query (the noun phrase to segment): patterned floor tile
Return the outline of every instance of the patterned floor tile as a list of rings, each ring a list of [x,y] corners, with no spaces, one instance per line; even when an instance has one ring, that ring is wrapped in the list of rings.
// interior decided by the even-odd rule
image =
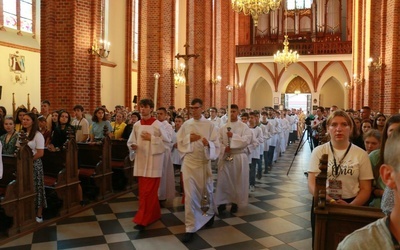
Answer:
[[[93,249],[97,250],[108,249],[114,250],[131,249],[189,249],[193,250],[202,249],[215,249],[219,250],[230,249],[311,249],[310,214],[311,196],[308,192],[307,181],[304,172],[310,152],[308,147],[302,148],[295,158],[294,153],[299,144],[289,145],[286,152],[279,157],[269,174],[264,174],[262,178],[256,182],[256,190],[249,193],[249,205],[245,207],[240,207],[238,212],[234,214],[229,213],[230,206],[227,207],[228,211],[216,218],[213,227],[200,230],[194,234],[193,242],[183,244],[181,240],[185,232],[184,217],[184,207],[181,202],[181,196],[166,202],[161,210],[162,218],[158,221],[146,227],[145,232],[140,232],[134,229],[132,220],[136,213],[138,206],[137,192],[130,192],[110,201],[96,206],[37,231],[0,246],[1,249]],[[287,172],[294,157],[289,176]],[[214,180],[218,173],[213,170]]]

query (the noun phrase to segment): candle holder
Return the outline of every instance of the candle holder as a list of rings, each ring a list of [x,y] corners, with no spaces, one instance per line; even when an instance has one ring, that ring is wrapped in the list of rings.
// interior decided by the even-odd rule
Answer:
[[[373,58],[369,58],[368,61],[368,67],[370,71],[377,71],[382,70],[382,69],[385,65],[383,64],[382,59],[380,56],[378,59],[378,62],[374,61],[374,59]]]
[[[225,161],[231,162],[232,160],[233,162],[233,157],[232,157],[229,149],[228,155],[225,157]],[[228,141],[227,146],[230,147],[231,139],[232,138],[228,137]],[[232,131],[231,130],[231,127],[227,127],[228,132]]]
[[[101,58],[106,58],[109,56],[110,52],[110,42],[109,42],[105,40],[100,40],[100,47],[97,43],[97,40],[95,40],[93,44],[88,50],[88,54],[92,55],[96,55],[100,57]]]

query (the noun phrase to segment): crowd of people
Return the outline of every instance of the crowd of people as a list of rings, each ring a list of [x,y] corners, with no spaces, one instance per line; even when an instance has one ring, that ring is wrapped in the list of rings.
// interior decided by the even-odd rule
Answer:
[[[26,132],[34,157],[37,221],[42,222],[42,209],[47,206],[43,181],[43,167],[40,160],[46,147],[49,151],[59,151],[67,139],[67,130],[74,130],[77,142],[96,143],[106,135],[114,139],[127,140],[130,156],[134,160],[134,176],[138,177],[139,195],[139,208],[133,220],[135,229],[142,231],[150,224],[161,218],[161,207],[164,201],[173,199],[176,195],[175,184],[175,175],[180,176],[180,191],[185,209],[185,234],[182,241],[187,242],[191,241],[195,232],[204,226],[208,227],[212,225],[216,214],[223,215],[229,206],[232,214],[247,205],[249,193],[256,191],[256,179],[261,179],[263,174],[269,173],[281,154],[285,153],[287,147],[307,134],[312,147],[311,164],[308,172],[309,190],[314,195],[315,177],[319,171],[318,166],[319,158],[324,154],[328,154],[328,162],[327,201],[336,204],[381,207],[386,214],[390,214],[397,199],[398,191],[388,184],[388,173],[397,173],[395,166],[390,165],[395,157],[386,153],[389,142],[394,143],[390,136],[400,124],[400,115],[393,115],[387,118],[383,113],[375,113],[366,105],[358,111],[340,109],[335,105],[329,108],[318,107],[312,114],[304,114],[302,110],[290,109],[276,110],[268,106],[259,110],[241,109],[234,103],[228,108],[204,107],[201,99],[196,98],[192,100],[189,110],[161,107],[155,110],[152,99],[142,99],[134,111],[130,112],[124,107],[118,104],[112,112],[104,106],[96,108],[92,115],[86,114],[83,105],[74,105],[72,114],[65,110],[50,111],[50,102],[45,100],[41,102],[41,113],[34,108],[30,112],[23,106],[18,107],[14,117],[8,116],[4,107],[0,107],[0,140],[3,154],[14,154],[18,145],[18,134],[22,131]],[[213,184],[212,169],[217,170],[217,181],[215,191]],[[311,220],[314,227],[314,218],[312,210]],[[394,171],[386,165],[394,167]],[[109,131],[105,134],[104,127]]]
[[[226,113],[226,109],[213,107],[205,108],[202,99],[197,98],[192,100],[189,114],[185,109],[177,110],[172,106],[167,108],[161,107],[154,111],[154,102],[149,99],[141,99],[138,105],[141,116],[141,120],[135,123],[127,143],[135,158],[134,175],[138,177],[139,185],[139,209],[133,220],[135,229],[142,231],[150,224],[161,218],[160,205],[166,199],[174,198],[166,194],[175,194],[174,172],[180,174],[182,199],[185,209],[185,233],[182,242],[190,242],[193,238],[193,234],[201,228],[212,226],[216,214],[223,215],[229,207],[229,212],[233,214],[248,204],[249,192],[256,191],[256,178],[261,179],[263,175],[269,172],[280,155],[284,153],[287,147],[298,139],[298,126],[306,117],[301,111],[284,109],[279,111],[268,107],[259,110],[241,109],[235,104],[230,105],[230,117]],[[214,191],[212,173],[213,169],[217,171],[217,183]]]
[[[391,173],[394,179],[399,165],[392,165],[399,161],[398,145],[398,140],[390,140],[391,134],[400,127],[400,114],[390,115],[388,120],[384,114],[372,112],[371,108],[367,106],[362,107],[360,111],[342,110],[333,105],[327,113],[323,107],[319,107],[317,113],[313,118],[310,126],[314,132],[312,136],[314,145],[311,157],[311,163],[308,173],[308,181],[310,193],[314,195],[315,187],[315,177],[320,171],[318,167],[319,161],[323,154],[328,154],[327,201],[332,204],[375,207],[380,208],[389,218],[396,204],[398,194],[397,189],[392,186],[388,185],[388,176],[384,176],[383,173]],[[376,242],[371,241],[361,243],[360,232],[364,232],[364,237],[369,239],[366,232],[372,233],[373,229],[364,229],[350,236],[341,244],[340,249],[364,249],[364,247],[379,246]],[[397,232],[397,226],[392,228],[392,223],[398,223],[398,217],[394,221],[386,219],[388,227],[384,233],[390,236],[387,240],[392,247],[384,249],[394,249],[400,236]],[[311,213],[312,235],[314,236],[315,217],[313,207]],[[355,236],[360,242],[356,243]],[[373,239],[379,238],[371,235]]]

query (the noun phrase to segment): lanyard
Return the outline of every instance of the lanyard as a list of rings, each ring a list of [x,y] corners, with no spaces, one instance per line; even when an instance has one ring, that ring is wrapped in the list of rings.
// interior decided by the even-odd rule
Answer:
[[[330,148],[332,152],[333,156],[334,165],[335,177],[334,175],[335,179],[338,175],[338,173],[340,166],[342,163],[344,159],[347,155],[351,147],[352,143],[349,143],[349,145],[343,157],[339,162],[339,165],[337,165],[336,159],[333,147],[331,141],[330,144]]]
[[[75,126],[75,131],[77,132],[79,128],[81,122],[83,118],[83,117],[78,121],[80,122],[76,125]]]

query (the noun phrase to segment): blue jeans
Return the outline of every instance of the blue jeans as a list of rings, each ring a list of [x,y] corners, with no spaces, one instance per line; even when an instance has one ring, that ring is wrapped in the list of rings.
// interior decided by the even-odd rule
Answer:
[[[262,161],[263,155],[260,155],[260,159],[256,159],[257,163],[257,174],[261,176],[262,174]]]
[[[268,155],[268,166],[272,167],[273,158],[275,149],[275,146],[269,146]]]
[[[252,158],[251,163],[252,164],[249,164],[250,173],[249,174],[249,182],[250,186],[254,186],[255,185],[256,173],[256,168],[257,160],[259,159]]]
[[[265,168],[265,173],[268,173],[268,151],[264,151],[263,155]]]

